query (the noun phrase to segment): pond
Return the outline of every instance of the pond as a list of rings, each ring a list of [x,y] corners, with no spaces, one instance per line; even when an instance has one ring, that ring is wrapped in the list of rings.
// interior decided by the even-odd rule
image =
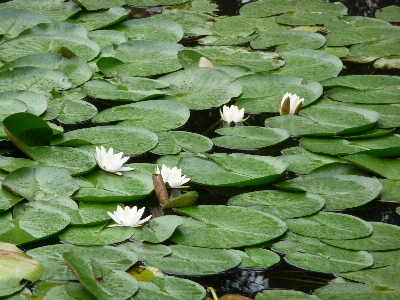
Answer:
[[[58,0],[0,0],[0,119],[4,123],[0,133],[0,266],[0,299],[83,299],[219,299],[223,300],[270,299],[373,299],[400,298],[400,286],[397,279],[400,271],[400,170],[397,159],[400,155],[400,81],[399,44],[400,1],[289,1],[125,0],[84,0],[77,2]],[[125,220],[119,206],[144,208],[144,214],[131,213]],[[121,169],[121,158],[101,152],[102,147],[124,153],[126,169]],[[235,105],[245,110],[244,115],[237,111],[232,116],[223,106]],[[305,100],[298,113],[291,114],[301,97]],[[155,177],[160,172],[166,185]],[[208,67],[199,67],[204,58]],[[233,116],[236,122],[222,121]]]

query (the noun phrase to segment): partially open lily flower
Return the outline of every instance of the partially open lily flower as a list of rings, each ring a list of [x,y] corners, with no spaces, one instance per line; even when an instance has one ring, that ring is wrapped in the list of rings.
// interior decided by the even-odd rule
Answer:
[[[157,174],[161,174],[163,178],[164,183],[166,184],[168,183],[171,188],[180,188],[184,186],[181,186],[191,180],[189,179],[191,178],[186,178],[186,176],[182,174],[182,170],[177,168],[177,167],[170,168],[166,166],[163,163],[161,170],[161,172],[158,167],[157,165],[155,172]]]
[[[108,152],[106,150],[102,145],[99,149],[96,145],[96,153],[95,158],[100,168],[108,172],[114,173],[118,175],[123,175],[119,172],[125,171],[129,171],[133,170],[133,168],[127,167],[123,167],[123,164],[130,158],[128,157],[122,158],[123,152],[122,152],[115,154],[113,152],[113,148],[110,148]]]
[[[224,105],[221,112],[221,109],[220,112],[222,120],[228,123],[233,123],[231,122],[239,123],[244,121],[247,119],[244,119],[244,108],[240,109],[236,106],[234,105],[232,105],[229,107],[225,105]]]
[[[289,115],[287,114],[293,115],[297,115],[299,112],[301,107],[304,102],[304,98],[301,98],[295,94],[287,93],[282,97],[282,99],[280,107],[280,115]]]
[[[124,210],[118,204],[117,210],[112,213],[111,213],[107,211],[108,215],[117,223],[109,226],[108,227],[128,226],[131,227],[140,227],[152,217],[151,215],[141,220],[139,219],[142,217],[145,208],[142,208],[138,210],[136,206],[135,206],[131,208],[127,205]]]

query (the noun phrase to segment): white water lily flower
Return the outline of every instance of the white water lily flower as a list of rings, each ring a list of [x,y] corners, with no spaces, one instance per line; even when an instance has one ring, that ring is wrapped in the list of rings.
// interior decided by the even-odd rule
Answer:
[[[247,119],[244,119],[244,108],[240,109],[236,106],[234,105],[232,105],[229,107],[225,105],[224,105],[221,112],[221,109],[220,112],[222,120],[228,123],[229,123],[233,122],[238,123],[245,121]]]
[[[142,224],[146,222],[153,216],[151,215],[142,220],[140,220],[144,212],[145,208],[140,208],[142,209],[137,210],[137,207],[135,206],[131,208],[127,205],[123,210],[118,204],[117,210],[112,213],[111,213],[107,211],[108,215],[118,224],[109,225],[108,227],[126,226],[135,227],[139,227],[144,225]]]
[[[117,153],[118,154],[113,154],[113,148],[110,148],[108,152],[106,150],[102,145],[99,149],[96,145],[96,153],[95,158],[100,168],[108,172],[114,173],[118,175],[123,175],[119,172],[126,171],[130,171],[134,169],[130,167],[123,167],[123,164],[130,158],[128,157],[122,158],[123,152]]]
[[[157,165],[155,172],[157,174],[161,174],[164,182],[165,184],[168,183],[171,188],[179,188],[184,184],[191,180],[185,176],[184,174],[182,177],[182,170],[177,168],[177,167],[170,168],[166,166],[163,163],[161,170],[161,172],[158,167]]]
[[[304,98],[301,98],[295,94],[287,93],[282,97],[282,99],[280,107],[280,115],[286,115],[288,114],[293,115],[297,115],[299,112],[301,107],[304,102]]]

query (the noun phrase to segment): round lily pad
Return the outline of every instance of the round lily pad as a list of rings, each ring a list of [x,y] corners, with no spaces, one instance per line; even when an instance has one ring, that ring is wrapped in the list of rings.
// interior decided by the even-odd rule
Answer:
[[[283,191],[273,190],[265,190],[263,191],[251,192],[237,195],[229,199],[228,204],[238,206],[242,206],[251,209],[264,212],[275,216],[281,219],[299,217],[312,214],[320,210],[325,204],[325,199],[318,195],[310,193],[291,193]]]
[[[213,186],[244,186],[261,184],[271,182],[279,178],[286,168],[288,166],[278,158],[274,157],[251,155],[239,153],[227,154],[216,154],[208,155],[209,159],[198,157],[186,157],[180,160],[178,167],[182,169],[184,174],[196,183]]]
[[[223,248],[249,246],[265,242],[281,235],[286,231],[286,224],[277,218],[265,213],[232,206],[221,206],[215,205],[211,206],[203,205],[203,206],[176,208],[174,210],[179,213],[192,218],[184,218],[184,223],[177,229],[171,239],[176,243],[193,246],[212,248]]]
[[[325,212],[319,212],[314,215],[297,219],[287,219],[285,222],[290,230],[294,233],[310,237],[321,238],[329,237],[329,239],[337,240],[348,239],[353,239],[365,237],[371,234],[373,230],[372,226],[367,222],[356,217],[344,214]]]
[[[193,133],[182,131],[171,131],[167,132],[158,133],[158,137],[159,141],[156,147],[152,149],[152,152],[163,154],[176,154],[184,150],[190,152],[197,153],[202,152],[206,152],[211,150],[213,146],[213,142],[205,136]]]
[[[290,136],[286,130],[277,128],[265,128],[253,126],[234,126],[236,127],[222,128],[215,131],[219,134],[221,134],[224,136],[217,137],[212,139],[213,143],[218,146],[226,148],[241,149],[254,149],[268,147],[278,144],[286,140]]]

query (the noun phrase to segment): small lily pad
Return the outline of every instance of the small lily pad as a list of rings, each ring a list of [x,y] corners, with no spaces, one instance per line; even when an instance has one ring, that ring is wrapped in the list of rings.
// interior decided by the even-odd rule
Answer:
[[[150,151],[161,154],[177,154],[183,150],[194,153],[207,152],[211,150],[213,146],[213,142],[206,137],[198,134],[182,131],[171,131],[167,132],[158,133],[158,139],[159,141],[156,147]]]
[[[134,233],[133,238],[141,242],[145,241],[152,243],[160,243],[164,241],[170,237],[178,226],[179,226],[183,223],[183,219],[181,217],[172,215],[166,215],[168,216],[163,216],[150,220],[149,224],[140,228],[134,228]]]

